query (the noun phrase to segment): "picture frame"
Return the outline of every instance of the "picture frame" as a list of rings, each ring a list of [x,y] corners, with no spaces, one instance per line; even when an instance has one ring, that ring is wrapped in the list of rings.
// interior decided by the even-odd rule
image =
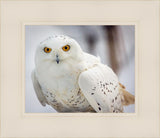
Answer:
[[[159,108],[159,77],[159,65],[160,61],[159,54],[159,14],[160,6],[158,0],[144,0],[114,1],[104,0],[100,1],[96,0],[76,1],[38,0],[31,0],[27,1],[23,0],[19,1],[20,0],[1,0],[1,51],[1,87],[0,96],[1,100],[0,113],[0,138],[19,137],[19,138],[28,137],[46,137],[44,138],[53,137],[133,137],[150,137],[155,138],[160,137],[159,128],[160,123]],[[135,25],[135,95],[135,113],[111,114],[113,113],[99,113],[95,114],[89,113],[66,113],[25,113],[25,54],[25,25]]]

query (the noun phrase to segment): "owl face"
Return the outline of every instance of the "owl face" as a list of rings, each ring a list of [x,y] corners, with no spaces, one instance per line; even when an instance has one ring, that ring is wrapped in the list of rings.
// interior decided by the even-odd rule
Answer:
[[[73,39],[66,36],[53,36],[48,38],[42,42],[40,44],[37,49],[36,54],[36,63],[45,62],[50,62],[58,64],[61,64],[67,61],[72,59],[73,60],[78,60],[76,59],[80,58],[82,51],[78,43]]]

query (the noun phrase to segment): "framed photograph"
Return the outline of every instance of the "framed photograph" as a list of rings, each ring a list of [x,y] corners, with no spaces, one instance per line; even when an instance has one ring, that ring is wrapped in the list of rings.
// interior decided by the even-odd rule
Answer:
[[[160,137],[159,127],[160,123],[159,110],[159,91],[160,93],[159,85],[160,81],[159,70],[159,64],[160,60],[159,55],[159,18],[160,2],[157,0],[148,0],[138,1],[134,0],[124,1],[112,1],[108,0],[100,1],[96,0],[90,1],[60,1],[52,0],[48,1],[42,0],[18,1],[2,0],[1,3],[1,87],[0,126],[0,137],[6,138],[11,137],[17,137],[21,138],[26,137],[47,137],[113,137],[149,137],[156,138]]]

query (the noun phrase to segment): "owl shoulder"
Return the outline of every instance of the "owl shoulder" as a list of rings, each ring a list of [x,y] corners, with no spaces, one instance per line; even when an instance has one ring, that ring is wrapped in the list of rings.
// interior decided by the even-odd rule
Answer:
[[[91,68],[98,64],[101,64],[100,59],[98,57],[91,55],[87,53],[84,53],[82,58],[81,62],[79,62],[77,66],[80,71],[81,72],[82,72],[89,69],[90,68]]]

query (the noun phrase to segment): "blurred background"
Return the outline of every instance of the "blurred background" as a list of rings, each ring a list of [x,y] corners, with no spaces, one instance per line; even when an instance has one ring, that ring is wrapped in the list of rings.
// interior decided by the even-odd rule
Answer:
[[[126,87],[126,90],[135,95],[135,27],[132,25],[118,26],[120,25],[104,26],[93,26],[89,25],[85,26],[63,26],[57,25],[59,26],[55,26],[25,25],[25,64],[26,68],[25,73],[25,113],[51,113],[56,112],[52,107],[48,105],[44,107],[40,104],[37,98],[32,84],[31,75],[32,70],[35,68],[34,59],[36,49],[39,43],[44,40],[51,35],[66,35],[71,37],[75,39],[80,45],[83,51],[100,57],[102,62],[112,68],[115,73],[116,73],[118,77],[120,82]],[[124,107],[124,112],[131,113],[135,112],[135,105],[131,105]]]

